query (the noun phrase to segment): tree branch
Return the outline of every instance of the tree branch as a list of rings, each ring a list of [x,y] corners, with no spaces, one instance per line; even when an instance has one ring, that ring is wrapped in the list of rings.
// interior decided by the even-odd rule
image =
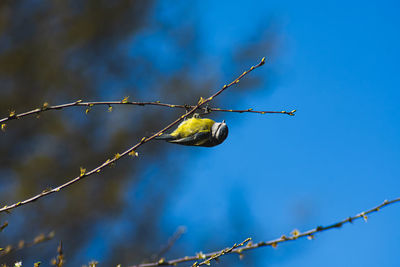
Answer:
[[[5,205],[4,207],[0,208],[0,212],[4,212],[9,211],[18,207],[35,201],[45,196],[58,192],[63,189],[70,186],[75,183],[81,180],[94,174],[98,174],[101,170],[110,165],[114,163],[118,160],[128,155],[139,156],[135,150],[144,144],[163,134],[163,133],[177,124],[183,120],[187,117],[195,113],[196,110],[207,104],[224,91],[233,85],[239,83],[240,79],[255,69],[265,64],[265,58],[263,58],[258,64],[253,66],[249,69],[240,75],[230,83],[228,85],[224,85],[221,89],[206,99],[200,98],[197,105],[193,106],[187,113],[181,116],[174,121],[157,132],[149,137],[143,137],[140,142],[139,142],[130,148],[120,154],[118,152],[113,158],[106,161],[88,172],[82,167],[80,175],[55,188],[51,189],[47,189],[43,191],[43,192],[25,200],[9,205]]]
[[[217,260],[223,255],[235,253],[241,255],[245,251],[267,246],[276,247],[280,243],[297,240],[297,239],[306,237],[310,240],[314,239],[314,235],[317,233],[329,230],[335,228],[339,228],[345,224],[350,223],[358,219],[363,218],[366,222],[368,218],[367,215],[378,211],[384,207],[394,203],[400,202],[400,198],[397,198],[390,201],[386,200],[381,204],[371,209],[364,211],[353,216],[327,226],[318,226],[310,230],[304,232],[300,232],[296,229],[292,231],[290,235],[282,235],[281,237],[265,242],[251,243],[250,239],[247,239],[237,246],[236,243],[233,247],[205,254],[199,253],[195,256],[187,256],[180,258],[166,261],[165,259],[162,259],[157,262],[140,264],[131,266],[132,267],[148,267],[174,265],[184,262],[200,260],[204,261],[200,263],[195,262],[192,266],[199,266],[205,264],[209,265],[212,260]],[[243,243],[247,243],[245,247]]]
[[[146,102],[127,101],[127,97],[120,101],[91,101],[83,102],[82,100],[78,100],[74,102],[59,105],[55,105],[51,106],[46,101],[41,108],[37,108],[23,113],[16,114],[15,111],[11,111],[8,117],[0,119],[0,123],[4,124],[4,123],[8,121],[22,118],[27,116],[34,115],[39,115],[44,112],[54,110],[59,110],[71,107],[78,106],[82,106],[87,107],[86,112],[89,112],[91,107],[100,105],[112,107],[112,105],[127,105],[144,106],[148,105],[153,106],[159,106],[173,108],[179,108],[188,110],[193,109],[196,105],[187,105],[175,104],[161,103],[160,101]],[[257,111],[252,109],[252,108],[241,110],[224,109],[218,108],[205,107],[199,108],[196,109],[200,109],[206,112],[214,111],[219,112],[249,113],[268,114],[285,114],[293,116],[296,110],[288,111]]]

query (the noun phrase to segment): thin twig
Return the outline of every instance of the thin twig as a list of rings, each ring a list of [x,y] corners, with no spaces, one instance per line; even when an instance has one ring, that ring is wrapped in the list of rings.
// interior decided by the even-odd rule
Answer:
[[[195,262],[192,266],[193,267],[201,266],[202,265],[210,265],[211,261],[213,260],[218,261],[220,257],[226,254],[228,254],[237,249],[244,246],[247,243],[251,241],[251,238],[248,238],[242,242],[238,244],[235,244],[231,247],[220,251],[211,256],[207,259],[199,263]]]
[[[54,238],[54,232],[51,232],[46,235],[44,234],[40,234],[34,238],[31,242],[26,242],[23,240],[19,241],[18,245],[12,246],[14,245],[8,245],[3,248],[0,248],[0,257],[4,256],[14,251],[23,249],[24,248],[32,247],[33,246],[50,240]]]
[[[83,106],[89,108],[89,109],[94,106],[101,105],[111,106],[114,105],[125,105],[146,106],[146,105],[167,107],[171,108],[192,109],[196,106],[194,105],[188,105],[174,104],[162,103],[158,101],[148,102],[124,101],[92,101],[84,102],[81,100],[77,100],[77,101],[69,103],[51,106],[46,103],[41,108],[37,108],[23,113],[17,114],[13,110],[7,117],[0,119],[0,123],[4,123],[8,121],[22,118],[27,116],[34,115],[39,115],[46,111],[55,110],[59,110],[70,107],[79,106]],[[246,113],[271,114],[285,114],[293,116],[296,110],[288,111],[257,111],[252,109],[252,108],[241,110],[224,109],[218,108],[204,107],[200,109],[205,112],[210,111],[223,112]]]
[[[154,260],[158,260],[173,247],[176,242],[186,231],[186,227],[182,226],[180,226],[175,232],[168,240],[167,244],[162,247],[159,252],[151,256],[151,260],[154,261]]]
[[[57,248],[57,254],[56,258],[52,259],[51,264],[57,267],[62,267],[65,263],[65,258],[63,248],[62,242],[61,240]]]
[[[8,226],[8,222],[7,221],[3,223],[0,227],[0,232],[1,232]]]
[[[204,264],[208,264],[209,266],[211,260],[216,260],[223,255],[235,253],[241,255],[245,251],[262,247],[269,246],[276,247],[280,243],[297,240],[297,239],[306,237],[311,240],[314,239],[314,235],[317,233],[329,230],[335,228],[339,228],[347,223],[351,223],[356,220],[362,218],[367,222],[367,215],[378,211],[382,208],[391,204],[398,202],[400,202],[400,198],[397,198],[390,201],[386,200],[381,204],[369,210],[360,213],[353,216],[327,226],[318,226],[310,230],[301,233],[297,229],[292,231],[292,232],[289,236],[284,235],[271,241],[254,243],[248,242],[246,246],[242,246],[230,249],[230,248],[209,253],[205,254],[199,253],[195,256],[187,256],[180,258],[166,261],[166,260],[151,263],[147,263],[130,266],[133,267],[151,267],[165,265],[175,265],[184,262],[200,260],[205,260],[200,264],[195,263],[193,266],[198,266]]]
[[[195,113],[196,110],[210,102],[214,98],[233,85],[239,83],[240,79],[255,69],[265,64],[265,57],[257,65],[253,66],[249,69],[241,74],[237,78],[227,85],[224,85],[221,89],[211,96],[206,99],[200,98],[199,102],[189,111],[165,127],[149,137],[143,137],[140,142],[123,152],[121,154],[117,153],[114,158],[108,160],[88,172],[84,169],[82,167],[80,175],[57,187],[56,188],[44,190],[43,192],[25,200],[17,202],[13,204],[9,205],[5,205],[4,207],[0,208],[0,212],[8,211],[21,206],[35,201],[45,196],[58,192],[63,189],[85,178],[94,174],[98,174],[104,168],[111,165],[120,159],[128,155],[139,155],[134,151],[138,148],[144,144],[163,134],[163,133],[177,124],[183,120],[187,117]]]
[[[210,111],[230,112],[239,113],[248,113],[267,114],[286,114],[294,117],[296,110],[288,111],[260,111],[254,110],[251,108],[243,110],[222,109],[218,108],[209,108]],[[207,111],[207,108],[202,108],[206,111]]]

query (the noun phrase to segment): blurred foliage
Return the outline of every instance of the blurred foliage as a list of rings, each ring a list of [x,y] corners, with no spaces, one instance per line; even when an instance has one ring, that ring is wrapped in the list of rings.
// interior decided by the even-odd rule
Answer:
[[[13,109],[18,113],[42,106],[44,102],[59,104],[77,100],[118,100],[129,94],[131,100],[157,100],[191,105],[217,87],[218,74],[207,73],[211,64],[204,59],[206,51],[199,48],[197,30],[191,20],[175,22],[174,18],[183,17],[187,7],[176,8],[172,17],[158,15],[157,2],[124,0],[116,1],[95,0],[45,1],[34,0],[20,1],[2,0],[0,4],[0,112],[4,118]],[[162,244],[168,234],[162,233],[158,220],[170,193],[167,189],[177,183],[179,166],[168,164],[171,160],[164,151],[167,146],[152,143],[139,150],[139,158],[122,160],[113,168],[105,170],[101,175],[89,178],[65,190],[18,209],[9,214],[0,214],[0,222],[7,220],[10,224],[1,234],[1,246],[32,238],[42,232],[56,231],[54,241],[0,257],[0,262],[10,265],[21,259],[27,267],[40,260],[47,266],[58,243],[62,239],[67,266],[79,266],[92,260],[85,255],[95,255],[107,266],[136,263],[157,252],[158,244]],[[54,187],[78,175],[80,167],[90,170],[172,120],[181,111],[150,107],[118,107],[107,113],[107,107],[95,107],[86,116],[84,108],[75,107],[67,110],[47,112],[38,118],[31,117],[8,122],[6,131],[0,135],[0,205],[10,204],[34,195],[49,187]],[[264,55],[263,50],[253,63]]]

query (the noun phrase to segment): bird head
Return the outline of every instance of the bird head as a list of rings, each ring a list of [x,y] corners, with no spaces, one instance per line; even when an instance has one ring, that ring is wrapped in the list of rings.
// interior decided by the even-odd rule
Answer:
[[[227,125],[224,120],[222,122],[213,124],[211,130],[211,134],[214,141],[215,139],[215,145],[217,145],[221,143],[227,138],[228,134],[228,129]]]

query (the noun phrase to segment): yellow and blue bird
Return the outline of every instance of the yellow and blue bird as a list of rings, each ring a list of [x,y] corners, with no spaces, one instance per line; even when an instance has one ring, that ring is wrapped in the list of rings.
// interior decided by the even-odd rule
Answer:
[[[220,144],[227,138],[228,134],[228,129],[227,124],[223,121],[219,123],[207,118],[199,118],[198,116],[194,116],[191,118],[183,121],[179,125],[171,134],[163,134],[155,139],[164,140],[171,143],[189,146],[193,146],[212,147]]]

